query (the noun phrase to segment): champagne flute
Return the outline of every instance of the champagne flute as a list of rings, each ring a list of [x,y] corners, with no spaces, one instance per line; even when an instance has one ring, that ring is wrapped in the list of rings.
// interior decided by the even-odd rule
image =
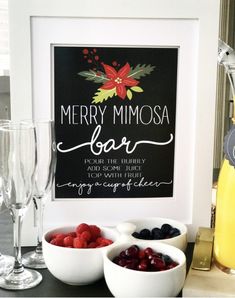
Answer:
[[[36,212],[37,223],[38,229],[37,242],[37,246],[35,250],[27,253],[23,255],[23,263],[26,267],[38,269],[42,269],[47,268],[43,256],[42,245],[43,223],[43,217],[44,209],[48,193],[51,189],[54,179],[56,163],[56,148],[54,126],[54,121],[50,120],[35,120],[34,123],[36,129],[37,145],[37,164],[35,178],[35,185],[33,195],[33,199]]]
[[[34,178],[37,158],[36,145],[36,141],[35,126],[19,123],[9,123],[5,126],[0,127],[0,148],[1,152],[0,159],[0,175],[2,182],[2,192],[4,203],[9,210],[12,217],[13,223],[15,261],[13,270],[7,275],[0,277],[0,287],[13,290],[20,290],[34,287],[41,282],[42,278],[41,274],[34,270],[29,269],[25,269],[22,263],[21,250],[21,230],[23,218],[30,202],[32,198],[32,194],[34,183]]]
[[[3,254],[5,255],[3,255],[0,251],[0,276],[3,275],[8,274],[12,269],[14,265],[14,258],[11,256]],[[0,215],[2,215],[8,210],[3,201],[3,197],[0,190]],[[1,177],[0,179],[0,189],[1,187]]]
[[[14,259],[12,256],[6,255],[1,254],[1,251],[0,253],[0,276],[8,273],[12,270],[14,263]],[[7,208],[3,201],[2,188],[2,181],[0,176],[0,215],[4,213],[7,209]],[[3,126],[11,122],[9,121],[11,120],[6,119],[0,119],[0,126]],[[1,150],[0,153],[1,155]]]

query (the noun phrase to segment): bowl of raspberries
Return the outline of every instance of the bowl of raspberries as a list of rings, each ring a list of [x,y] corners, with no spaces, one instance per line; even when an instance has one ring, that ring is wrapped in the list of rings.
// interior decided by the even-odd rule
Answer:
[[[129,240],[121,241],[115,245],[108,247],[104,254],[104,274],[107,285],[113,296],[118,297],[176,297],[183,287],[186,275],[186,259],[184,253],[179,249],[171,245],[155,241],[147,240],[135,240],[131,237]]]
[[[72,285],[84,285],[92,283],[103,277],[103,252],[108,246],[112,246],[117,239],[119,235],[115,228],[104,227],[100,227],[96,225],[84,223],[80,223],[79,225],[73,226],[63,227],[51,230],[45,233],[43,237],[43,254],[48,270],[58,279],[65,283]]]
[[[140,219],[131,219],[126,222],[131,223],[136,227],[132,235],[135,239],[156,241],[161,242],[172,245],[184,251],[186,250],[187,244],[187,226],[182,223],[178,221],[172,219],[156,217],[148,217]]]

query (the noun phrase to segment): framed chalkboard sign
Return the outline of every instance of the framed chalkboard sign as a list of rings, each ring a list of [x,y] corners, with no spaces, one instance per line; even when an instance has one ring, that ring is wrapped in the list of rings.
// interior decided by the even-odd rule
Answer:
[[[196,1],[192,0],[130,0],[113,2],[109,0],[70,0],[39,0],[10,0],[11,89],[11,114],[13,119],[34,117],[39,118],[51,118],[55,119],[58,154],[58,165],[54,187],[45,209],[45,230],[51,226],[74,225],[84,222],[106,225],[115,225],[120,222],[132,218],[155,216],[167,217],[185,222],[189,229],[189,240],[194,240],[198,226],[209,226],[210,220],[212,181],[214,117],[219,13],[219,0]],[[24,220],[23,243],[31,246],[36,239],[33,207]]]
[[[173,197],[174,166],[174,150],[176,103],[177,70],[178,48],[134,47],[89,47],[67,46],[53,46],[54,66],[54,107],[58,153],[58,159],[55,183],[55,199],[60,198],[118,198]]]

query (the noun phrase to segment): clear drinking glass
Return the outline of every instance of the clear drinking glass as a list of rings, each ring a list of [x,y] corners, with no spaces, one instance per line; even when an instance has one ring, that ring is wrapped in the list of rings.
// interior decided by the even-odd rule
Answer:
[[[35,120],[34,123],[36,129],[37,145],[37,164],[35,176],[35,185],[33,195],[33,199],[36,212],[38,230],[37,241],[37,246],[35,250],[27,253],[23,255],[23,263],[26,267],[38,269],[42,269],[47,268],[43,256],[42,245],[43,223],[43,217],[44,209],[48,193],[50,192],[54,179],[56,163],[56,148],[54,126],[54,121],[50,120]]]
[[[1,251],[0,253],[0,276],[8,273],[11,271],[14,265],[14,259],[12,256],[6,255],[1,254]],[[3,201],[2,188],[2,181],[0,176],[0,215],[6,212],[7,210],[7,208]],[[0,119],[0,126],[3,126],[9,123],[10,121],[11,120],[4,119]],[[1,155],[1,150],[0,153]]]
[[[0,276],[8,274],[13,268],[14,264],[14,258],[12,256],[6,255],[1,254],[1,251],[0,253]],[[3,201],[3,197],[0,190],[0,216],[1,215],[2,215],[8,210]],[[1,177],[0,179],[0,188],[1,190]]]
[[[35,286],[41,282],[42,278],[41,274],[34,270],[24,268],[22,263],[21,252],[21,230],[23,218],[30,202],[32,198],[32,194],[34,183],[34,178],[37,158],[36,145],[36,139],[35,128],[31,125],[25,125],[18,123],[9,123],[0,128],[0,175],[2,182],[2,193],[4,202],[11,214],[13,222],[14,245],[15,259],[13,270],[5,276],[0,277],[0,287],[13,290],[20,290],[30,288]]]

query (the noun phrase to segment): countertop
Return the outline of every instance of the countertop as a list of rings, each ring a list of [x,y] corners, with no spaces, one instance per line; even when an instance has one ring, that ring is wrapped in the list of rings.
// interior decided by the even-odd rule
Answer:
[[[17,291],[11,291],[0,289],[0,297],[112,297],[112,295],[107,287],[106,283],[104,279],[102,279],[92,284],[85,286],[72,286],[65,284],[53,277],[47,269],[38,270],[43,276],[43,280],[39,285],[34,288],[25,290]],[[189,243],[186,251],[187,267],[187,271],[191,263],[193,251],[193,243]],[[25,253],[33,248],[27,247],[23,247],[21,252]],[[181,292],[179,296],[181,297]]]

